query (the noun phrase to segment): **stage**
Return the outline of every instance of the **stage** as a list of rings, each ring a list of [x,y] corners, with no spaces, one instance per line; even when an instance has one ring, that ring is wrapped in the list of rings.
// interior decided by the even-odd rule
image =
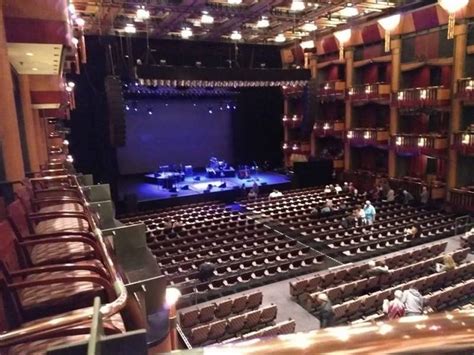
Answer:
[[[248,190],[256,182],[259,186],[260,193],[267,194],[273,189],[288,189],[291,185],[291,181],[286,175],[274,172],[259,172],[247,179],[240,179],[237,177],[230,177],[208,178],[204,172],[201,173],[196,173],[192,176],[187,177],[182,181],[176,184],[176,192],[172,192],[155,183],[153,174],[142,175],[124,176],[120,177],[118,182],[119,200],[123,201],[126,196],[135,196],[139,209],[158,207],[198,202],[209,200],[219,200],[230,202],[243,197],[244,194],[241,189],[243,183]],[[208,185],[212,185],[211,191],[207,192]]]

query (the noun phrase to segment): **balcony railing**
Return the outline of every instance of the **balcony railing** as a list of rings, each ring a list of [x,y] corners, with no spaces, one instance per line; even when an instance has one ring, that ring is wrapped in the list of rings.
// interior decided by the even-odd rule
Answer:
[[[344,81],[330,81],[321,84],[318,91],[317,96],[321,98],[344,98],[345,94],[346,84]]]
[[[282,149],[285,154],[309,154],[311,150],[310,148],[310,144],[306,142],[303,142],[293,141],[291,142],[284,142],[282,146]]]
[[[303,95],[305,86],[297,85],[290,85],[288,86],[284,86],[283,85],[282,90],[284,97],[299,97]]]
[[[300,126],[302,121],[302,117],[295,114],[291,116],[289,115],[284,115],[282,119],[283,124],[285,127],[292,128],[298,127]]]
[[[463,78],[458,81],[458,91],[457,96],[459,99],[466,100],[474,100],[474,79],[472,78]]]
[[[410,192],[415,198],[419,197],[423,187],[427,187],[431,199],[435,200],[444,199],[446,195],[446,183],[436,180],[434,176],[432,178],[430,183],[419,178],[409,177],[408,176],[403,178],[390,178],[390,186],[396,190],[406,190]]]
[[[355,86],[347,90],[347,94],[349,99],[354,102],[373,101],[384,101],[390,99],[390,85],[386,83],[377,83],[373,84],[368,84]]]
[[[448,106],[450,103],[450,90],[442,87],[428,87],[424,88],[416,88],[403,90],[398,92],[393,98],[393,104],[398,107],[402,109],[409,109],[427,107]]]
[[[378,145],[386,145],[389,139],[389,135],[388,131],[384,128],[357,128],[359,129],[348,130],[346,136],[347,140],[353,145],[357,146]]]
[[[474,212],[474,187],[466,187],[462,188],[456,188],[450,190],[449,199],[450,203],[454,205],[460,209],[469,211]]]
[[[460,153],[467,154],[474,154],[474,132],[472,131],[467,131],[463,132],[458,132],[453,134],[453,148],[460,152]]]
[[[315,135],[315,136],[319,137],[330,136],[340,136],[343,134],[345,127],[345,123],[342,121],[334,121],[332,122],[316,122],[313,127],[313,131]]]
[[[398,134],[392,137],[392,145],[396,151],[401,152],[410,152],[417,153],[432,152],[437,151],[444,150],[448,148],[448,140],[446,136],[438,135],[420,134],[422,135],[412,134]]]

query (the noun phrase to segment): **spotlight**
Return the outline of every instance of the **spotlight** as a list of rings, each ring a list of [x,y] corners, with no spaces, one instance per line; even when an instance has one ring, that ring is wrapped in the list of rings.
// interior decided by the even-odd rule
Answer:
[[[208,112],[211,116],[213,114],[213,110],[212,107],[210,107],[208,108]]]
[[[150,107],[146,109],[148,110],[147,111],[148,115],[151,115],[149,116],[153,115],[153,111],[151,107]]]
[[[168,107],[170,105],[167,103],[165,103],[165,107]]]
[[[227,104],[226,106],[227,110],[230,110],[231,108],[230,104]]]
[[[125,106],[125,110],[128,111],[130,110],[130,107],[127,103]]]

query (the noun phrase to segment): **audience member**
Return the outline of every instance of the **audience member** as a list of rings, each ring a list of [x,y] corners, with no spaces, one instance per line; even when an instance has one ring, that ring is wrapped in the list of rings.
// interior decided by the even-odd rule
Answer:
[[[335,189],[334,185],[330,184],[332,185],[329,185],[330,193],[336,193],[336,189]]]
[[[416,239],[420,237],[421,235],[421,228],[419,224],[414,224],[412,227],[404,229],[404,232],[405,234],[408,239]]]
[[[424,306],[424,301],[423,297],[419,291],[411,287],[410,289],[403,291],[402,301],[405,307],[405,312],[406,316],[413,316],[422,315]]]
[[[331,193],[331,189],[330,189],[329,185],[326,185],[323,191],[325,193]]]
[[[436,263],[435,266],[436,271],[439,272],[454,270],[455,269],[457,265],[452,256],[448,254],[443,256],[443,263]]]
[[[359,205],[356,206],[357,220],[359,225],[365,223],[365,218],[366,218],[364,209]]]
[[[330,214],[333,210],[333,203],[331,199],[328,199],[326,202],[325,206],[321,209],[320,213],[323,214]]]
[[[347,182],[344,182],[342,188],[342,192],[347,193],[349,193],[350,192],[349,185]]]
[[[259,189],[258,186],[256,182],[254,182],[254,183],[248,194],[248,198],[253,200],[257,198],[258,197],[258,193]]]
[[[389,273],[389,269],[387,265],[386,266],[383,262],[379,262],[383,265],[377,265],[375,261],[371,260],[367,263],[369,267],[366,272],[366,277],[377,276],[379,276],[383,274],[387,274]]]
[[[352,215],[350,215],[342,219],[341,224],[341,225],[344,229],[348,229],[356,226],[356,220],[354,216]]]
[[[311,210],[310,214],[312,218],[316,218],[318,217],[320,212],[318,208],[319,207],[315,207]]]
[[[376,214],[376,211],[374,207],[368,199],[364,207],[365,220],[368,225],[372,225],[374,223]]]
[[[391,202],[395,201],[395,191],[391,188],[390,188],[387,193],[385,199],[387,202]]]
[[[279,191],[275,189],[275,190],[272,191],[269,195],[269,199],[273,199],[278,198],[283,196],[283,194]]]
[[[342,189],[340,185],[338,184],[336,184],[335,187],[335,191],[338,195],[341,191],[342,193]]]
[[[405,306],[403,302],[402,303],[403,292],[400,290],[396,290],[394,293],[394,297],[392,301],[387,300],[386,298],[383,302],[383,312],[387,314],[389,320],[392,320],[400,318],[404,316],[405,314]]]
[[[406,190],[404,190],[402,191],[403,199],[403,203],[405,204],[409,204],[413,202],[414,200],[414,199],[413,195]]]
[[[429,200],[429,194],[428,190],[426,186],[423,186],[420,195],[420,203],[423,205],[427,205]]]
[[[334,313],[332,303],[329,299],[327,295],[328,294],[322,293],[318,295],[318,300],[319,300],[321,304],[317,311],[319,320],[320,320],[320,328],[326,328],[332,326],[334,317]]]

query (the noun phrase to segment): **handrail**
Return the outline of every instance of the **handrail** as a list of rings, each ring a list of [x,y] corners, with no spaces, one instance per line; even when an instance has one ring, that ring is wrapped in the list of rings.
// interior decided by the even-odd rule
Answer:
[[[24,327],[0,334],[0,347],[7,346],[39,338],[45,335],[51,334],[71,326],[86,323],[91,320],[94,313],[93,306],[81,309],[72,311],[49,318],[46,320]],[[51,181],[67,178],[71,178],[78,188],[81,196],[85,203],[87,219],[90,226],[97,239],[99,248],[102,252],[103,262],[110,276],[117,298],[112,302],[102,305],[100,311],[103,317],[107,318],[117,313],[125,307],[127,299],[127,291],[122,278],[115,268],[111,257],[106,246],[102,233],[92,216],[94,212],[91,211],[82,187],[79,183],[77,177],[73,175],[62,175],[53,177],[39,178],[33,179],[36,181],[42,180]]]
[[[350,326],[333,327],[311,332],[282,335],[272,338],[253,339],[248,341],[236,342],[226,345],[214,346],[204,349],[204,353],[214,354],[218,352],[227,353],[229,349],[233,355],[267,354],[280,355],[296,355],[329,353],[352,354],[412,353],[438,353],[441,349],[445,351],[450,350],[473,349],[474,345],[472,333],[474,326],[474,310],[464,310],[449,313],[404,317],[395,321],[372,323],[362,323]],[[184,355],[188,352],[184,351],[179,354]]]

